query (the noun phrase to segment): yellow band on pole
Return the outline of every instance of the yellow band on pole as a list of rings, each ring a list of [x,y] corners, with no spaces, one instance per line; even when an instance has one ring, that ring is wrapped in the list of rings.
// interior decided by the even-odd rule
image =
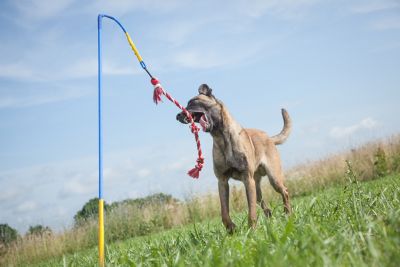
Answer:
[[[144,61],[143,60],[136,47],[128,33],[127,32],[125,33],[127,38],[128,42],[130,45],[136,56],[139,61],[140,62]]]
[[[99,231],[98,235],[99,239],[98,245],[99,253],[99,265],[100,267],[104,267],[105,266],[104,247],[104,201],[103,199],[99,199]]]

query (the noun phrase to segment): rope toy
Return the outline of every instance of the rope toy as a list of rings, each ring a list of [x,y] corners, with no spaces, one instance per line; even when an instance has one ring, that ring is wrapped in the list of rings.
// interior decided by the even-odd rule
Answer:
[[[104,17],[108,18],[116,22],[124,32],[126,36],[128,42],[140,64],[143,69],[148,74],[151,79],[151,83],[154,87],[153,98],[154,103],[157,104],[162,101],[161,96],[163,95],[185,113],[190,123],[190,131],[194,134],[198,152],[198,156],[195,167],[188,171],[188,175],[195,179],[199,178],[199,174],[203,167],[204,163],[204,158],[202,153],[200,141],[199,136],[199,132],[200,128],[196,126],[193,118],[191,114],[176,100],[167,92],[163,88],[158,79],[154,78],[147,68],[139,52],[128,33],[119,21],[115,18],[111,16],[103,14],[99,14],[98,18],[99,28],[100,30],[101,26],[101,18]],[[203,127],[204,122],[201,121],[200,123]]]
[[[161,95],[163,95],[185,113],[186,117],[189,119],[191,132],[194,134],[198,152],[198,157],[196,162],[196,166],[187,173],[193,178],[199,178],[199,174],[203,167],[204,162],[204,158],[202,153],[199,135],[200,128],[196,126],[193,118],[191,114],[175,99],[167,92],[165,91],[157,78],[151,77],[151,83],[154,87],[153,100],[156,105],[160,102],[162,102]]]

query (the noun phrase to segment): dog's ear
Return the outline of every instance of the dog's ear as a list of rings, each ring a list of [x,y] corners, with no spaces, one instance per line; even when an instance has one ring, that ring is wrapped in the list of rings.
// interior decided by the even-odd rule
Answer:
[[[198,90],[199,94],[201,94],[211,97],[212,95],[212,89],[210,88],[209,87],[207,84],[204,84],[200,85],[200,86]]]

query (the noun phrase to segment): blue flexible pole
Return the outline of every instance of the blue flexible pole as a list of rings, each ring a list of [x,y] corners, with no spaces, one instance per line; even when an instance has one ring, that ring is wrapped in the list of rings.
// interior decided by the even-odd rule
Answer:
[[[98,144],[98,149],[99,155],[98,162],[99,182],[98,195],[99,199],[103,199],[103,158],[102,143],[103,139],[102,126],[102,54],[101,39],[102,19],[103,17],[108,18],[112,20],[117,23],[124,33],[127,34],[126,30],[120,22],[115,18],[111,16],[104,14],[99,14],[98,17],[98,139],[99,137]],[[152,79],[153,77],[148,70],[144,61],[140,61],[141,66],[147,73]]]
[[[103,14],[100,14],[99,16],[108,18],[116,22],[124,32],[125,34],[126,32],[126,30],[125,29],[119,21],[115,18],[111,16]]]
[[[102,90],[102,63],[101,34],[102,22],[101,20],[103,15],[99,15],[98,18],[98,151],[99,159],[98,157],[99,177],[99,199],[103,199],[103,173],[102,168],[103,170],[102,162],[103,164],[102,145]]]

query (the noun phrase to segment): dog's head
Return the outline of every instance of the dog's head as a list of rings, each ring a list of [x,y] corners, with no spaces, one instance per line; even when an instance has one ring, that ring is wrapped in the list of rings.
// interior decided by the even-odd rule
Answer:
[[[200,123],[202,127],[205,132],[211,132],[219,127],[221,120],[221,113],[222,107],[220,102],[216,99],[212,93],[212,89],[206,84],[201,84],[198,90],[199,94],[191,99],[188,103],[186,109],[191,114],[193,119],[195,123]],[[176,118],[180,123],[188,124],[189,120],[183,111],[177,114]]]

